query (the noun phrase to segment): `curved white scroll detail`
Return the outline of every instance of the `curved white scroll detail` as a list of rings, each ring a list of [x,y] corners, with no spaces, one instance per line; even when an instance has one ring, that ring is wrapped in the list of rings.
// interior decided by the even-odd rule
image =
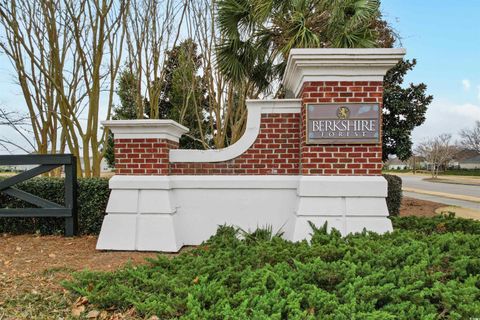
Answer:
[[[247,100],[246,103],[248,112],[246,128],[244,133],[240,139],[234,144],[222,149],[202,150],[196,150],[176,149],[170,150],[169,159],[170,163],[187,162],[191,163],[196,162],[221,162],[233,159],[245,153],[253,144],[257,138],[260,130],[261,114],[296,113],[300,113],[301,107],[301,99],[273,99],[271,100]]]

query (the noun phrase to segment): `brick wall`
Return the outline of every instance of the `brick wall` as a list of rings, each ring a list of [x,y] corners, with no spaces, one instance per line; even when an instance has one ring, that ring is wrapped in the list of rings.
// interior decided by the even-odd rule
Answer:
[[[169,149],[178,149],[178,144],[169,140],[153,138],[154,139],[148,138],[144,139],[115,139],[114,143],[115,149],[115,164],[116,174],[123,175],[168,175],[169,171]]]
[[[319,82],[306,82],[303,86],[301,96],[303,104],[301,116],[302,116],[301,141],[301,175],[380,175],[382,167],[382,149],[381,144],[323,145],[306,145],[306,111],[305,104],[328,103],[377,103],[382,104],[383,84],[381,81],[323,81]]]
[[[209,162],[169,163],[169,150],[179,148],[177,143],[163,139],[115,139],[116,173],[122,175],[300,175],[380,175],[382,167],[382,153],[381,144],[323,145],[306,145],[306,111],[305,104],[314,103],[377,103],[382,104],[382,95],[383,85],[381,81],[326,81],[324,82],[308,82],[304,84],[301,96],[303,104],[300,114],[296,113],[262,114],[259,136],[254,143],[246,152],[234,159],[222,162]]]
[[[228,161],[212,163],[170,163],[170,175],[299,175],[300,139],[300,114],[296,113],[289,113],[287,114],[264,114],[262,115],[259,135],[253,145],[243,154],[238,157]]]

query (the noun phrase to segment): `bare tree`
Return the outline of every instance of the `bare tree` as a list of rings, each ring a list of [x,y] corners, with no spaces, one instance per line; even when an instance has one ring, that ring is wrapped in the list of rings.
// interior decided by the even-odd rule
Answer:
[[[183,1],[179,0],[131,0],[131,6],[127,20],[127,27],[128,31],[126,35],[128,53],[127,64],[128,67],[137,80],[137,91],[136,104],[138,109],[137,118],[144,118],[144,111],[143,96],[148,99],[150,107],[149,118],[156,119],[161,117],[159,106],[160,99],[165,76],[165,66],[166,52],[175,46],[180,36],[187,7]]]
[[[50,2],[21,0],[5,1],[0,1],[0,25],[3,30],[3,38],[0,44],[0,49],[9,59],[16,73],[16,80],[22,92],[28,112],[34,139],[33,147],[31,151],[43,154],[48,153],[54,154],[58,150],[64,151],[65,140],[58,139],[58,131],[59,110],[61,106],[61,99],[56,88],[57,84],[54,75],[63,73],[64,66],[67,53],[70,49],[71,42],[65,38],[67,19],[59,10],[50,10],[58,3]],[[55,43],[49,42],[53,40],[48,36],[54,34],[57,39]],[[56,45],[58,42],[62,43],[62,47]],[[61,129],[61,136],[66,132]],[[54,55],[58,59],[53,59]]]
[[[478,153],[480,153],[480,121],[476,120],[475,125],[472,129],[464,129],[460,131],[460,135],[462,139],[460,142],[461,146],[469,150],[473,150],[477,152]]]
[[[100,172],[100,163],[103,156],[102,146],[105,139],[105,129],[101,134],[98,126],[101,100],[106,109],[107,118],[109,118],[113,103],[115,79],[121,62],[126,26],[126,12],[129,4],[128,0],[81,0],[77,1],[59,0],[46,1],[42,0],[0,0],[0,24],[5,38],[0,43],[0,49],[10,58],[29,113],[38,153],[62,153],[67,149],[77,157],[79,172],[83,166],[85,176],[98,176]]]
[[[28,130],[30,124],[28,115],[23,115],[18,112],[12,111],[7,111],[1,108],[0,109],[0,128],[4,127],[9,128],[19,135],[27,146],[20,143],[7,138],[3,136],[0,136],[0,147],[7,152],[12,153],[17,150],[20,150],[27,153],[31,152],[33,150],[37,151],[35,144],[31,142],[32,132]]]
[[[105,141],[107,132],[104,128],[99,136],[99,115],[101,98],[103,98],[102,102],[106,108],[106,118],[109,119],[112,110],[116,77],[120,68],[124,40],[126,32],[126,20],[129,4],[129,0],[85,0],[73,1],[63,0],[67,14],[71,21],[69,31],[74,43],[74,52],[75,64],[78,74],[77,99],[72,102],[79,107],[81,114],[85,109],[87,114],[86,123],[82,125],[77,116],[74,120],[76,135],[82,138],[82,152],[84,164],[84,176],[99,176],[101,161],[104,155],[103,145]]]
[[[417,155],[424,157],[428,164],[433,178],[437,178],[440,168],[446,167],[448,163],[454,156],[458,150],[456,146],[451,142],[451,134],[442,134],[436,137],[428,139],[419,144],[415,150]]]
[[[71,152],[78,158],[78,169],[84,168],[83,176],[98,176],[105,148],[106,130],[99,127],[100,115],[105,114],[109,118],[113,106],[115,81],[120,67],[124,62],[138,81],[135,100],[138,108],[137,117],[144,118],[144,98],[150,102],[150,118],[161,118],[159,107],[164,91],[167,53],[183,38],[192,38],[198,46],[201,58],[200,71],[192,69],[195,74],[182,74],[181,82],[185,87],[185,97],[181,106],[179,121],[185,118],[185,114],[194,114],[203,147],[208,148],[211,140],[217,149],[238,141],[245,129],[247,114],[245,102],[246,98],[257,98],[263,93],[249,80],[234,82],[227,80],[219,69],[216,62],[216,50],[223,37],[218,31],[218,21],[216,15],[216,1],[206,0],[187,1],[181,0],[0,0],[0,33],[4,38],[0,43],[0,49],[9,57],[24,98],[33,132],[35,151],[39,153]],[[197,72],[201,73],[202,81],[206,91],[200,98],[194,82],[199,80]],[[208,100],[208,110],[198,103],[202,98]],[[205,130],[205,121],[209,122],[209,128]]]
[[[242,135],[245,129],[247,116],[246,99],[256,99],[261,95],[261,91],[252,83],[247,79],[240,82],[234,82],[227,80],[218,67],[217,63],[216,50],[221,42],[223,36],[219,33],[218,20],[216,14],[216,1],[204,0],[188,1],[187,22],[187,31],[190,37],[195,40],[199,47],[202,59],[202,66],[203,76],[207,85],[208,107],[209,105],[208,115],[210,130],[213,134],[213,144],[215,148],[222,148],[237,141]]]
[[[415,174],[417,169],[418,169],[419,165],[419,161],[418,156],[414,153],[407,161],[408,167],[412,169],[413,174]]]

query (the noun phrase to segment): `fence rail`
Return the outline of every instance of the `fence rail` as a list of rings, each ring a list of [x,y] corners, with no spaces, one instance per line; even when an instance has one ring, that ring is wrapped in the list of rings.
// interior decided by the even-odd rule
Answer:
[[[38,207],[36,208],[0,208],[0,217],[61,217],[65,218],[65,236],[75,236],[78,232],[77,199],[77,189],[76,160],[74,156],[70,154],[63,154],[61,155],[0,155],[0,165],[38,165],[38,166],[0,181],[0,192],[19,199]],[[64,178],[65,200],[64,206],[42,198],[14,187],[17,184],[62,166],[64,166],[65,180]]]

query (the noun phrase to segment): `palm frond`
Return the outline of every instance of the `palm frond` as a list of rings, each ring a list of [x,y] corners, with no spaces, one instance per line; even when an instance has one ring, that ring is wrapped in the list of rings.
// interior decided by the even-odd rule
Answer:
[[[262,23],[266,21],[270,15],[274,5],[274,0],[251,0],[253,8],[253,17],[257,23],[261,24]]]
[[[381,17],[379,8],[381,0],[225,0],[218,0],[218,21],[221,33],[225,40],[217,47],[217,61],[221,72],[233,81],[254,83],[258,89],[268,91],[275,76],[282,75],[285,67],[284,62],[292,48],[341,47],[345,48],[366,47],[374,47],[380,45],[378,27]]]
[[[252,18],[252,9],[251,4],[249,0],[222,0],[217,3],[218,14],[217,19],[221,33],[228,37],[232,38],[234,37],[239,38],[241,30],[245,31],[248,30],[253,29],[254,20]]]
[[[378,0],[336,0],[332,2],[331,9],[332,14],[329,23],[328,32],[331,46],[336,47],[345,47],[349,48],[358,47],[371,47],[375,46],[375,36],[370,27],[374,21],[378,18],[380,4]]]

